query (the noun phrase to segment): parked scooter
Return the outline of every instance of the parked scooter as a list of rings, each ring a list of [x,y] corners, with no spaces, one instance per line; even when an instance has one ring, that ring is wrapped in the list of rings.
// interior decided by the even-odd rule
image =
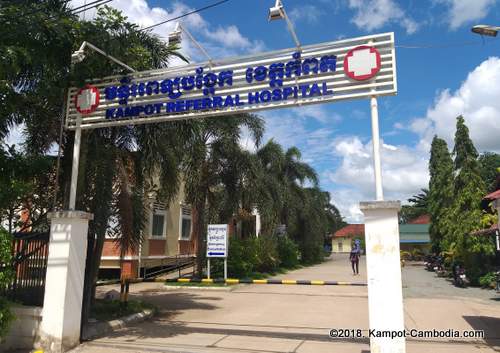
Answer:
[[[435,256],[433,255],[427,255],[425,258],[424,265],[427,271],[434,271],[434,264]]]
[[[444,266],[444,261],[442,256],[436,256],[435,260],[433,264],[433,269],[439,277],[443,277],[447,274],[446,273]]]
[[[469,280],[467,278],[465,273],[465,269],[459,264],[456,264],[453,269],[453,282],[455,286],[464,288],[469,284]]]

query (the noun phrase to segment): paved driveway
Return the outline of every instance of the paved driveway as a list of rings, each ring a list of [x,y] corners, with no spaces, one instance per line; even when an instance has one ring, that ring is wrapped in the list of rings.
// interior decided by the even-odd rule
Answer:
[[[79,352],[218,352],[295,352],[299,353],[314,352],[369,352],[368,340],[333,340],[328,337],[330,328],[352,328],[368,330],[367,297],[367,287],[332,286],[268,285],[239,285],[230,289],[190,289],[166,290],[161,283],[135,284],[132,296],[152,302],[160,308],[160,312],[153,320],[134,325],[85,344],[78,348]],[[486,339],[477,341],[463,340],[412,340],[407,343],[407,352],[491,352],[500,351],[500,302],[490,299],[494,292],[487,292],[482,298],[452,286],[420,267],[407,266],[403,270],[405,301],[405,321],[407,328],[430,329],[482,329],[486,331]],[[360,276],[352,276],[346,256],[335,256],[323,264],[290,272],[276,278],[322,280],[357,281],[366,281],[364,259],[362,259]]]

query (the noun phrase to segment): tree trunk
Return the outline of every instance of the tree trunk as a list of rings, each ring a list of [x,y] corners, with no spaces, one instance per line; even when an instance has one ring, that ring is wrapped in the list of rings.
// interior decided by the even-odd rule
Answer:
[[[203,270],[205,255],[205,222],[205,207],[204,203],[200,201],[193,205],[193,238],[195,242],[196,256],[196,270],[197,276],[201,278],[203,274]]]

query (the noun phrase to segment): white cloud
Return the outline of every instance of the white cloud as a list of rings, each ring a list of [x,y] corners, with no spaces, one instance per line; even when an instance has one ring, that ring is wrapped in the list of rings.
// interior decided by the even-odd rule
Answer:
[[[352,21],[357,27],[366,31],[370,31],[381,28],[385,25],[391,23],[396,23],[405,29],[408,34],[413,34],[418,30],[419,26],[413,19],[407,16],[403,9],[393,0],[349,0],[349,7],[356,11],[355,15]]]
[[[317,7],[313,5],[308,4],[306,5],[302,5],[299,7],[295,7],[289,12],[289,16],[292,21],[296,22],[303,21],[312,24],[317,23],[318,19],[322,15],[322,11]]]
[[[359,209],[359,201],[374,200],[375,193],[372,151],[372,145],[371,140],[365,143],[357,136],[338,137],[333,143],[335,156],[341,160],[338,169],[325,173],[329,180],[339,186],[331,190],[335,203],[342,211],[343,216],[349,221],[356,222],[362,219],[362,215]],[[416,193],[422,188],[426,188],[428,183],[427,160],[428,156],[424,153],[418,153],[412,148],[402,145],[396,146],[383,143],[381,150],[382,176],[385,199],[395,199],[405,202],[407,198]]]
[[[491,8],[496,2],[496,0],[442,0],[442,2],[448,5],[447,21],[452,29],[454,30],[465,24],[484,18],[488,13]]]
[[[251,40],[243,36],[235,25],[230,25],[226,27],[220,26],[214,29],[202,16],[200,13],[194,13],[179,20],[184,28],[186,28],[205,48],[210,56],[214,58],[238,55],[244,53],[250,53],[264,50],[265,46],[263,42],[259,40]],[[168,9],[157,7],[151,7],[146,0],[116,0],[108,5],[120,10],[127,16],[129,21],[137,24],[142,28],[150,26],[169,19],[177,17],[194,9],[181,2],[173,2]],[[189,39],[184,35],[181,44],[181,52],[192,61],[205,61],[206,59],[203,55]],[[168,34],[174,30],[176,21],[171,21],[153,28],[153,32],[166,40]],[[80,14],[80,16],[89,19],[95,16],[96,10],[94,9]],[[73,8],[84,4],[84,0],[72,0],[71,4]],[[179,59],[173,59],[170,66],[184,65],[184,62]]]
[[[492,57],[483,62],[470,73],[459,89],[454,92],[448,89],[439,93],[432,107],[428,109],[426,116],[413,121],[410,128],[421,137],[419,148],[423,151],[429,151],[431,141],[435,133],[446,140],[451,148],[453,143],[457,116],[463,115],[466,123],[469,128],[471,137],[476,147],[481,151],[491,151],[500,152],[500,85],[500,58]]]

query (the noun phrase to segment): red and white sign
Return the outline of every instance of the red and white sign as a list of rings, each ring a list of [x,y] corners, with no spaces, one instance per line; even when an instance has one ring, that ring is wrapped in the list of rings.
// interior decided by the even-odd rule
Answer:
[[[95,111],[99,105],[100,97],[99,90],[95,87],[88,85],[86,87],[79,90],[75,97],[75,102],[76,110],[81,114],[89,114]]]
[[[354,80],[361,81],[371,79],[379,72],[381,65],[381,58],[378,50],[374,47],[362,45],[364,46],[359,46],[352,49],[348,52],[344,59],[344,71],[347,76]]]

